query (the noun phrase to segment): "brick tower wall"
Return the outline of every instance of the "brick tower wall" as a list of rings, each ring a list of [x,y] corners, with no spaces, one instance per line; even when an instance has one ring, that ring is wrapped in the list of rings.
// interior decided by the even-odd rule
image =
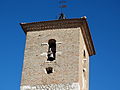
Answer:
[[[27,32],[26,43],[26,45],[24,57],[24,62],[22,75],[21,86],[21,90],[88,90],[88,85],[86,89],[84,89],[82,88],[83,84],[82,75],[83,67],[82,63],[83,57],[83,49],[85,49],[87,54],[87,58],[85,59],[89,60],[88,55],[87,49],[86,49],[82,34],[80,28],[69,28],[67,29],[56,29],[41,31],[37,31]],[[57,49],[56,55],[56,59],[55,61],[49,62],[47,61],[47,57],[48,45],[47,44],[49,39],[55,39],[57,42],[57,46],[56,51]],[[50,74],[47,74],[46,72],[46,68],[49,67],[53,67],[54,72]],[[89,64],[88,66],[87,64],[87,70],[88,68]],[[87,79],[88,82],[88,77]],[[88,76],[88,72],[87,75]]]

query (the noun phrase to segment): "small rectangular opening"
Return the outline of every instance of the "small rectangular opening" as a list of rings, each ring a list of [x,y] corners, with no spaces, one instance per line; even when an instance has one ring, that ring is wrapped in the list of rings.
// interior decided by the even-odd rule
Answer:
[[[47,75],[48,74],[54,73],[53,72],[53,68],[51,67],[50,67],[46,68]]]

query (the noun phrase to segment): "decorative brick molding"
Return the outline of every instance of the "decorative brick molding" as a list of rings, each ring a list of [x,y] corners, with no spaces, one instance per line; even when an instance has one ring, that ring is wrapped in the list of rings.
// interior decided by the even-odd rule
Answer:
[[[21,90],[80,90],[80,86],[79,83],[69,83],[67,84],[54,84],[44,85],[30,86],[21,86]]]

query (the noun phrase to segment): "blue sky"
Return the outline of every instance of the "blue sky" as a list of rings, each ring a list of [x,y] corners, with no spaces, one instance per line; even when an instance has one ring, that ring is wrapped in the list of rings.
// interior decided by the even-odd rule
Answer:
[[[64,11],[68,19],[69,18],[79,18],[83,16],[87,16],[87,18],[91,32],[96,50],[97,54],[96,55],[91,57],[90,60],[90,90],[120,90],[120,37],[120,27],[119,29],[120,23],[120,1],[118,0],[66,0],[69,2],[67,3],[68,7]],[[22,66],[24,54],[25,42],[25,35],[19,24],[19,23],[24,22],[44,21],[57,19],[59,12],[60,14],[60,10],[58,7],[58,0],[0,0],[0,90],[19,90],[20,82],[21,78]]]

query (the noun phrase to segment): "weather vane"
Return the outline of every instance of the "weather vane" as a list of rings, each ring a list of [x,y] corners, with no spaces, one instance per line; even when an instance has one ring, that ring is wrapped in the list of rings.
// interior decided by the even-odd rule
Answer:
[[[60,0],[59,3],[59,7],[61,10],[61,11],[60,15],[58,19],[60,20],[61,19],[66,19],[66,18],[63,12],[63,9],[67,7],[66,3],[68,2],[65,0]]]

